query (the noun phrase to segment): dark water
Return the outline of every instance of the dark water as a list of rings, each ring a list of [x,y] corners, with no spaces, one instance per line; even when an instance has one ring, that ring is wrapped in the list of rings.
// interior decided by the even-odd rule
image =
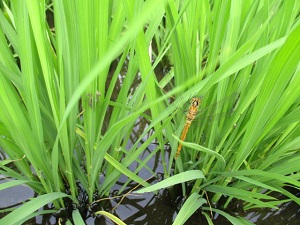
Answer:
[[[130,195],[130,194],[123,198],[114,198],[107,200],[106,209],[118,217],[127,224],[147,224],[168,225],[172,223],[177,214],[176,205],[171,199],[167,189],[166,190],[162,190],[156,195],[151,193],[140,195]],[[300,206],[293,202],[286,203],[279,206],[280,210],[265,209],[254,209],[244,212],[238,205],[241,203],[237,202],[228,207],[226,211],[232,215],[244,217],[255,224],[260,225],[300,225]],[[25,201],[30,198],[34,197],[34,192],[29,188],[25,186],[19,186],[0,191],[0,209],[21,205]],[[25,224],[39,224],[44,225],[57,224],[57,219],[52,215],[40,216],[29,221]],[[95,217],[89,214],[85,219],[85,223],[90,225],[97,224],[109,225],[114,223],[103,217],[99,216]],[[157,171],[157,176],[160,181],[162,178],[162,169],[159,156],[149,161],[149,167]],[[201,211],[199,211],[190,218],[186,224],[207,224],[205,219],[201,215]],[[224,225],[231,224],[221,216],[215,214],[213,221],[215,225]],[[115,186],[113,192],[116,193],[127,179],[124,175]],[[151,175],[148,171],[142,170],[138,175],[147,180]],[[129,184],[127,189],[123,192],[126,193],[135,188],[135,184]],[[153,145],[145,153],[144,158],[157,146]],[[300,197],[300,192],[294,191],[294,194]],[[5,182],[5,178],[1,177],[0,183]],[[0,217],[2,217],[6,214],[1,212]],[[277,195],[276,198],[282,198],[283,196]],[[136,165],[132,165],[133,169]]]
[[[113,208],[117,206],[113,214],[114,214],[127,224],[147,224],[168,225],[172,223],[177,213],[174,204],[169,197],[167,189],[157,195],[151,194],[145,194],[137,196],[128,196],[121,200],[120,198],[110,200],[111,206]],[[293,202],[291,202],[281,205],[279,210],[264,209],[250,210],[246,212],[242,212],[239,214],[235,212],[231,214],[244,217],[258,225],[300,225],[300,206]],[[6,190],[0,191],[0,208],[2,209],[8,207],[16,206],[25,200],[31,197],[34,197],[34,193],[28,188],[24,186],[11,188]],[[28,222],[28,224],[57,224],[57,219],[53,216],[40,216]],[[106,225],[114,223],[102,217],[96,217],[89,216],[85,221],[88,225],[97,224],[101,224]],[[205,220],[201,215],[201,212],[197,212],[190,218],[186,224],[207,224]],[[223,225],[230,224],[227,220],[218,215],[214,215],[214,224],[221,224]],[[0,217],[4,216],[6,214],[2,213]]]

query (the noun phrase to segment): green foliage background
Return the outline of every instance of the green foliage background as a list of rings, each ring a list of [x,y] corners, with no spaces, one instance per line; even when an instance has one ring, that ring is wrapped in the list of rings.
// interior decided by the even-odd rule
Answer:
[[[255,207],[275,207],[281,202],[293,200],[300,204],[299,199],[284,189],[283,186],[291,186],[299,189],[299,125],[300,39],[299,12],[300,4],[296,1],[269,0],[235,1],[160,0],[140,1],[127,0],[76,2],[55,0],[48,5],[43,1],[18,0],[6,5],[3,1],[0,17],[0,103],[0,146],[9,158],[0,162],[1,174],[13,179],[0,185],[0,190],[22,184],[28,185],[39,195],[0,220],[4,224],[17,224],[37,215],[36,210],[52,201],[57,209],[66,206],[63,197],[67,196],[78,204],[78,181],[88,194],[89,202],[94,201],[93,195],[106,196],[122,174],[146,188],[138,192],[152,191],[182,183],[183,195],[189,196],[173,224],[183,224],[196,209],[201,208],[209,223],[212,222],[207,211],[213,210],[224,216],[233,223],[249,224],[245,219],[233,217],[219,210],[207,207],[206,193],[209,193],[209,202],[218,202],[222,195],[229,196],[224,208],[234,197],[245,201],[244,209]],[[196,95],[203,96],[202,110],[211,105],[216,105],[201,114],[201,121],[196,121],[191,127],[178,160],[174,161],[174,157],[185,118],[178,112],[183,103]],[[166,180],[151,186],[137,175],[140,170],[147,167],[147,163],[158,151],[161,155]],[[141,116],[149,120],[149,125],[136,143],[127,148],[135,123]],[[166,59],[173,67],[162,79],[158,79],[154,69]],[[158,142],[157,148],[144,160],[138,159],[153,140]],[[113,97],[120,72],[125,66],[127,70],[120,91]],[[46,9],[53,10],[55,29],[50,28],[46,21]],[[279,201],[270,196],[270,192],[278,192],[287,196],[287,200]],[[76,224],[84,223],[75,209],[72,216]],[[120,224],[124,222],[103,211],[98,213],[106,216]],[[131,88],[137,76],[142,80],[133,93]],[[109,78],[110,65],[115,61],[118,65]],[[128,166],[135,162],[139,165],[135,171],[129,171]],[[166,93],[162,91],[170,82],[175,87]],[[212,114],[221,115],[212,121],[205,118]],[[137,144],[148,133],[148,140],[141,145]],[[171,147],[170,155],[165,152],[167,142]],[[192,188],[188,190],[185,182],[191,182]],[[98,181],[100,174],[104,177],[103,182]],[[15,170],[9,167],[10,162],[15,165]],[[175,101],[169,101],[175,95]]]

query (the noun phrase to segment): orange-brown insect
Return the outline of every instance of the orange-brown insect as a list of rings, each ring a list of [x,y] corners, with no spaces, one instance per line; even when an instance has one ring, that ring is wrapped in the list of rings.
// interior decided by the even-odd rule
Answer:
[[[191,102],[186,118],[185,124],[180,137],[181,141],[184,141],[186,137],[186,135],[190,127],[192,122],[195,118],[196,114],[201,103],[201,99],[199,98],[192,98]],[[177,150],[175,157],[175,159],[177,159],[180,153],[182,146],[179,142]]]

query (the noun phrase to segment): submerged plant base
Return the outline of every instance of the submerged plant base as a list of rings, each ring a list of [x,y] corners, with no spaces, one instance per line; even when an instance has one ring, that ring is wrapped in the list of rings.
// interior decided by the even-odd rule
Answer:
[[[81,215],[87,225],[98,224],[113,224],[110,220],[102,216],[95,216],[94,213],[100,210],[104,210],[112,213],[127,224],[148,224],[167,225],[172,224],[177,214],[178,210],[176,206],[181,201],[175,202],[171,199],[168,189],[160,191],[157,196],[151,193],[136,196],[130,195],[121,200],[121,198],[114,198],[112,193],[110,200],[104,200],[91,205],[88,204],[85,192],[81,192],[81,204],[78,206],[66,202],[66,209],[62,209],[54,215],[50,214],[43,215],[27,221],[27,224],[33,224],[48,225],[57,224],[59,219],[62,224],[67,220],[71,218],[72,212],[76,207],[81,211]],[[239,216],[247,219],[257,225],[271,225],[280,224],[296,225],[300,224],[300,206],[293,202],[289,202],[279,206],[280,210],[264,209],[253,209],[245,211],[241,207],[243,203],[237,200],[229,204],[229,205],[225,211],[234,216]],[[203,215],[201,210],[198,210],[185,224],[207,224],[207,222]],[[212,223],[226,225],[232,224],[223,217],[217,214],[213,214]],[[2,202],[10,202],[5,199],[5,195],[10,198],[16,191],[14,189],[12,194],[1,195]],[[24,186],[19,186],[17,192],[24,194]],[[300,193],[297,189],[292,191],[296,196],[300,197]],[[225,203],[225,198],[220,201],[220,207],[224,201]],[[182,200],[184,197],[178,197],[177,200]],[[282,198],[285,196],[274,196],[278,198]],[[115,207],[116,207],[114,211],[110,211]],[[43,208],[46,210],[49,208],[45,207]],[[7,207],[11,207],[11,205],[7,205]]]
[[[83,220],[87,221],[88,220],[95,220],[100,219],[101,221],[101,216],[96,216],[96,212],[101,210],[108,211],[113,208],[109,199],[110,198],[104,199],[102,200],[96,192],[93,197],[93,201],[91,204],[89,201],[87,192],[81,187],[79,183],[77,183],[78,193],[78,198],[77,198],[79,203],[78,205],[73,203],[69,198],[64,198],[66,208],[63,208],[53,215],[59,222],[64,223],[68,221],[72,221],[72,214],[74,210],[79,210],[79,212]]]

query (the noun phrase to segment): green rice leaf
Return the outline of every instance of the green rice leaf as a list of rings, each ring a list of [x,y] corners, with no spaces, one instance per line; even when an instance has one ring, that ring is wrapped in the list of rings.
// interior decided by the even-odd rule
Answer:
[[[8,181],[0,184],[0,190],[2,190],[12,187],[28,183],[30,181],[22,180],[11,180],[13,181]]]
[[[80,214],[79,210],[77,209],[75,210],[73,210],[72,215],[73,220],[75,224],[76,225],[85,225],[85,223],[81,215]]]
[[[1,219],[0,218],[0,223],[5,224],[18,224],[25,218],[29,216],[37,210],[49,203],[50,203],[59,198],[67,197],[71,197],[69,195],[62,193],[57,193],[53,192],[55,193],[51,193],[39,196],[22,205],[22,206],[16,209],[12,212],[6,216]],[[74,199],[72,200],[76,201],[78,200]]]
[[[112,221],[116,223],[116,224],[125,225],[127,224],[125,223],[118,218],[114,215],[105,211],[98,211],[94,214],[102,215],[108,218]]]
[[[141,194],[147,192],[152,192],[161,189],[181,183],[197,179],[203,179],[205,178],[202,172],[198,170],[190,170],[192,171],[188,171],[177,174],[164,180],[149,187],[138,190],[133,193],[137,193]]]
[[[184,224],[190,216],[194,214],[196,211],[198,209],[204,204],[208,202],[198,194],[196,193],[194,193],[190,195],[183,205],[178,214],[176,218],[173,223],[173,225],[177,225]]]

